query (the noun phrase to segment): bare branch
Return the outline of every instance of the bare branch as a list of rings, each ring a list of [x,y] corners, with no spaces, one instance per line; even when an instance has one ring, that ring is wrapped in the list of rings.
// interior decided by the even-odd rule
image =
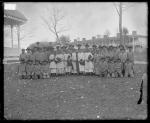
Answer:
[[[43,17],[41,16],[42,19],[45,23],[50,31],[55,34],[55,32],[48,21]]]
[[[56,37],[58,41],[59,39],[59,33],[61,33],[68,30],[68,29],[63,28],[65,27],[61,28],[60,27],[61,23],[60,23],[65,17],[65,16],[60,9],[56,8],[53,8],[51,12],[48,7],[47,9],[46,7],[46,11],[47,11],[49,16],[46,18],[45,18],[41,16],[41,18],[45,23],[51,33],[52,32]],[[49,13],[52,12],[52,14]]]
[[[115,7],[118,14],[120,17],[120,14],[118,8],[117,8],[115,3],[113,3],[114,7]]]

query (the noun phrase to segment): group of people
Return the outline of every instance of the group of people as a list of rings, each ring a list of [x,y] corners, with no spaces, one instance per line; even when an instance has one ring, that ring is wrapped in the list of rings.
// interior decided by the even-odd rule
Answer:
[[[54,76],[67,75],[94,75],[102,77],[134,77],[134,55],[132,51],[132,47],[125,48],[125,47],[121,45],[116,47],[112,46],[107,47],[105,46],[99,46],[93,45],[90,49],[88,44],[86,44],[84,49],[81,49],[81,45],[80,47],[79,45],[77,50],[73,45],[65,46],[61,46],[63,47],[57,46],[55,51],[53,47],[53,49],[49,49],[46,47],[41,48],[39,47],[35,47],[31,49],[27,48],[25,53],[25,49],[22,49],[22,52],[19,59],[20,60],[19,71],[19,77],[22,79],[38,79],[49,78]]]

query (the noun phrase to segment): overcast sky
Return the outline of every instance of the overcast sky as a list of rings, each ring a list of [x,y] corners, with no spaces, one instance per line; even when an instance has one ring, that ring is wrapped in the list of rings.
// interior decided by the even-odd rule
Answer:
[[[93,3],[90,2],[88,3],[73,2],[69,3],[38,3],[40,2],[35,3],[19,2],[21,3],[16,3],[17,9],[22,13],[23,13],[28,20],[27,23],[22,26],[26,32],[33,34],[33,36],[29,38],[27,38],[21,42],[21,48],[25,48],[30,44],[37,41],[54,41],[56,36],[52,34],[44,24],[41,18],[40,18],[42,14],[42,16],[46,16],[46,8],[48,5],[50,9],[53,7],[62,9],[66,16],[62,22],[64,26],[66,26],[69,30],[65,32],[61,33],[64,35],[68,35],[73,42],[73,38],[74,39],[79,37],[80,39],[84,38],[89,39],[93,36],[99,35],[103,35],[106,30],[110,30],[110,36],[114,36],[118,31],[119,33],[119,17],[115,8],[112,2],[104,3],[103,2]],[[122,19],[123,27],[127,27],[130,33],[134,30],[136,30],[138,34],[145,35],[147,35],[147,4],[145,3],[134,3],[130,2],[132,3],[123,3],[123,6],[128,8],[123,11],[123,15]],[[118,5],[118,3],[115,4]]]

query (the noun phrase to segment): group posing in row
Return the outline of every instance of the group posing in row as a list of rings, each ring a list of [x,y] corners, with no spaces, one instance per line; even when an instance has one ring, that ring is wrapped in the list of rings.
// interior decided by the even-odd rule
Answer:
[[[91,49],[88,45],[85,45],[85,49],[80,49],[82,48],[75,49],[73,45],[69,45],[71,46],[65,46],[61,47],[57,45],[56,50],[52,49],[49,49],[45,47],[41,48],[39,47],[35,47],[31,49],[27,48],[25,53],[25,49],[22,49],[22,53],[20,55],[20,64],[18,68],[19,72],[19,77],[22,79],[38,79],[49,78],[53,76],[68,75],[94,75],[102,77],[134,77],[134,55],[132,51],[132,47],[125,48],[121,45],[116,47],[111,46],[107,47],[105,46],[101,46],[97,47],[95,44]]]

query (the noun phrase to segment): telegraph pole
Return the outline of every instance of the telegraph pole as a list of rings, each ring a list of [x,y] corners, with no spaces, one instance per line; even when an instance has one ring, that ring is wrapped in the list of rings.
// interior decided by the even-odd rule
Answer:
[[[120,43],[124,45],[124,43],[122,39],[122,3],[120,1],[119,10],[119,26],[120,38]]]

